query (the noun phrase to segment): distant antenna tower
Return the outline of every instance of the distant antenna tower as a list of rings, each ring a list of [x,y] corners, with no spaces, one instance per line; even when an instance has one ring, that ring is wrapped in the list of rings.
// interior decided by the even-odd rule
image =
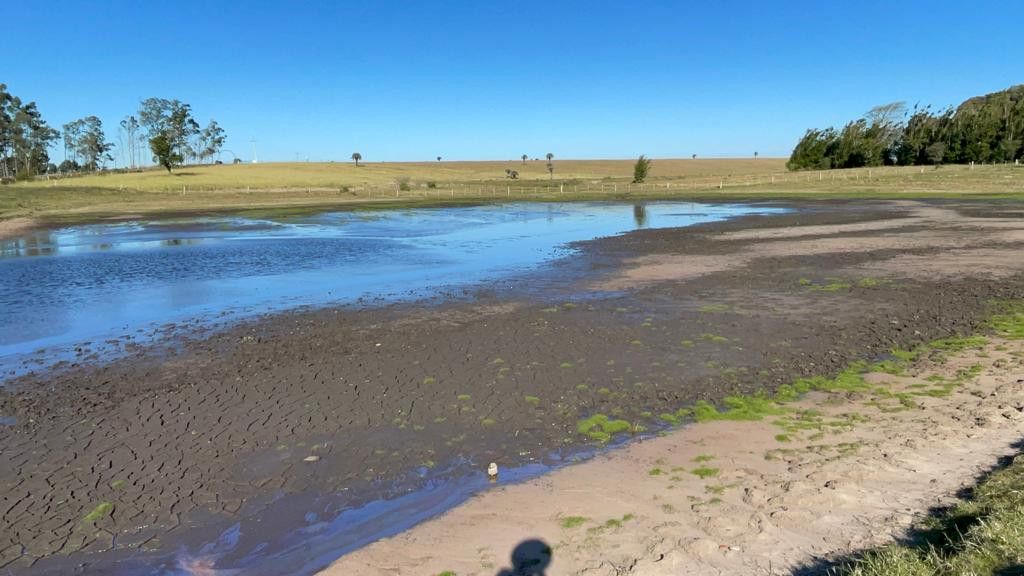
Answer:
[[[253,158],[252,163],[257,165],[258,161],[258,156],[256,150],[256,142],[258,142],[254,139],[251,139],[250,141],[252,145],[253,151]]]

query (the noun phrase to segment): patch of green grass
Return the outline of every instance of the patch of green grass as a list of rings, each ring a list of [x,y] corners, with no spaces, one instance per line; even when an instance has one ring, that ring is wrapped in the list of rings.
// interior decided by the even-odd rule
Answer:
[[[778,434],[774,437],[776,441],[784,443],[787,443],[791,441],[791,438],[789,434],[787,434],[781,433],[783,434]]]
[[[562,528],[567,529],[571,529],[576,528],[582,525],[589,520],[588,518],[580,516],[568,516],[560,519],[560,524]]]
[[[858,281],[858,286],[864,288],[870,288],[877,287],[881,282],[875,278],[867,277]]]
[[[457,576],[457,574],[453,571],[449,570],[445,570],[437,575],[438,576]]]
[[[96,522],[110,514],[114,508],[114,504],[110,502],[101,502],[83,518],[83,522],[90,523]]]
[[[113,481],[108,485],[113,489],[119,489],[124,486],[125,482],[123,479],[118,479]]]
[[[820,376],[811,377],[797,380],[793,385],[794,389],[801,390],[815,390],[829,392],[863,392],[870,391],[871,387],[862,377],[868,368],[866,362],[860,361],[854,363],[840,373],[834,378],[830,379]]]
[[[658,418],[674,426],[680,424],[680,418],[677,414],[673,413],[663,413],[658,415]]]
[[[471,398],[471,396],[467,394],[460,394],[457,396],[457,400],[462,401],[469,401]]]
[[[616,434],[630,431],[632,427],[628,421],[622,420],[614,420],[603,414],[595,414],[587,418],[577,422],[577,431],[591,439],[603,443],[608,441]]]
[[[430,385],[436,383],[436,379],[433,377],[428,377],[424,378],[422,383],[425,385]]]
[[[809,286],[813,283],[810,279],[806,278],[799,278],[798,280],[798,284],[802,286]]]
[[[659,476],[665,473],[661,470],[661,468],[656,468],[649,469],[648,474],[651,476]]]
[[[986,338],[979,336],[969,336],[967,337],[950,337],[937,340],[930,342],[927,346],[931,349],[949,353],[958,353],[969,349],[976,350],[984,349],[988,342]]]
[[[703,463],[711,461],[715,459],[715,456],[706,454],[702,454],[692,458],[693,462],[699,463]]]
[[[569,368],[573,368],[574,364],[571,362],[562,362],[559,367],[565,369]]]
[[[491,418],[485,418],[481,420],[481,425],[486,426],[493,426],[497,421]]]
[[[729,338],[711,333],[703,333],[700,337],[701,340],[707,341],[715,343],[724,343],[729,342]]]
[[[719,496],[724,494],[725,490],[733,486],[734,485],[715,484],[705,486],[705,492],[711,494]]]
[[[680,342],[680,345],[684,347],[689,348],[693,347],[695,344],[693,340],[687,339],[685,339]]]
[[[690,473],[697,476],[702,479],[716,477],[720,474],[720,469],[705,466],[701,466],[690,471]]]
[[[838,278],[829,278],[827,284],[809,286],[811,290],[826,292],[836,292],[850,289],[853,285],[849,282]]]
[[[1018,302],[1001,303],[997,306],[998,310],[997,313],[992,315],[989,321],[990,328],[1000,337],[1011,339],[1024,339],[1024,302],[1016,301]]]
[[[698,422],[720,420],[745,421],[758,421],[767,416],[785,414],[788,410],[762,392],[751,396],[728,396],[723,399],[723,409],[720,410],[710,403],[705,401],[699,401],[690,409],[683,409],[676,413],[680,416],[690,415]]]
[[[732,309],[728,304],[719,303],[717,304],[710,304],[704,305],[699,308],[699,311],[703,313],[713,313],[726,312]]]
[[[524,398],[525,402],[526,402],[532,405],[537,406],[540,404],[540,398],[535,396],[526,395]]]

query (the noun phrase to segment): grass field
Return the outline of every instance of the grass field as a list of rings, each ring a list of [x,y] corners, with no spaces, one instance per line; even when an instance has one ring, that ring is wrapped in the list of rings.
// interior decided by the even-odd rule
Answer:
[[[825,198],[954,197],[969,195],[980,197],[1024,198],[1024,167],[1004,165],[994,166],[893,167],[815,172],[786,172],[783,159],[656,159],[646,184],[631,184],[633,160],[556,160],[554,178],[549,177],[544,161],[513,162],[370,163],[357,167],[351,163],[284,163],[183,167],[172,174],[155,169],[132,173],[102,174],[0,186],[0,223],[17,219],[35,226],[109,218],[234,211],[380,207],[519,200],[527,199],[535,201],[687,198],[710,200]],[[519,170],[520,180],[505,179],[505,168]]]
[[[358,167],[353,163],[274,163],[184,167],[171,174],[162,169],[149,169],[144,172],[91,175],[60,180],[60,185],[75,188],[127,188],[150,192],[180,190],[183,185],[198,190],[328,188],[390,188],[404,179],[416,185],[432,181],[440,186],[455,183],[462,184],[505,180],[505,169],[517,170],[521,181],[550,180],[545,160],[513,161],[390,163],[361,163]],[[654,160],[650,175],[651,179],[676,179],[734,175],[765,174],[785,171],[785,159],[773,158],[755,159],[702,159],[692,160],[674,159]],[[634,160],[556,160],[553,178],[559,180],[631,179]]]

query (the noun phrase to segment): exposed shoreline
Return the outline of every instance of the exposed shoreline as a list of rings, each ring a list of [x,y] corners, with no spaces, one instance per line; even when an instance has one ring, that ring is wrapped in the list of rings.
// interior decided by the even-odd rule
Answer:
[[[780,443],[776,438],[784,428],[764,421],[703,422],[554,472],[542,478],[493,489],[435,519],[351,553],[320,573],[325,576],[423,574],[491,575],[510,563],[508,555],[521,541],[541,539],[554,549],[550,574],[645,575],[786,574],[822,574],[837,561],[864,549],[890,542],[932,510],[946,504],[1004,457],[1017,455],[1024,430],[1023,342],[997,339],[941,363],[920,363],[911,375],[897,377],[880,373],[866,375],[867,381],[891,390],[914,391],[936,377],[952,378],[967,366],[984,366],[977,376],[947,397],[916,396],[903,407],[892,401],[877,406],[871,393],[815,393],[789,408],[798,415],[814,411],[823,422],[822,433],[812,426]]]
[[[85,573],[127,556],[155,559],[170,542],[194,552],[236,521],[243,525],[237,552],[203,560],[230,567],[248,547],[290,528],[304,528],[307,509],[275,507],[266,494],[316,495],[345,490],[316,503],[324,520],[360,502],[408,493],[437,471],[462,475],[493,459],[506,468],[543,459],[562,446],[585,446],[591,441],[576,431],[577,420],[598,413],[656,429],[660,414],[703,400],[777,387],[801,376],[831,374],[855,360],[876,358],[890,349],[977,329],[990,299],[1024,297],[1024,262],[1011,257],[1024,245],[1024,225],[1012,204],[817,203],[810,209],[780,216],[752,217],[682,229],[648,230],[583,244],[583,255],[566,264],[574,273],[546,273],[530,280],[532,291],[481,292],[471,301],[428,306],[416,304],[369,310],[332,309],[287,313],[238,326],[165,352],[140,351],[110,364],[70,366],[63,372],[21,379],[18,393],[0,392],[0,414],[16,416],[20,425],[0,427],[0,444],[12,465],[0,479],[12,511],[0,533],[36,556],[46,556],[27,573],[50,573],[87,558]],[[78,460],[111,462],[95,476],[68,474]],[[55,540],[31,525],[63,521],[68,536]],[[86,533],[77,522],[108,501],[114,513],[97,517]],[[153,472],[169,458],[181,466],[173,477]],[[26,561],[7,547],[0,563],[24,567]],[[626,292],[604,292],[604,282],[625,282]],[[118,533],[115,549],[101,536]],[[63,499],[62,507],[46,507],[50,499]],[[22,498],[23,488],[43,497]]]

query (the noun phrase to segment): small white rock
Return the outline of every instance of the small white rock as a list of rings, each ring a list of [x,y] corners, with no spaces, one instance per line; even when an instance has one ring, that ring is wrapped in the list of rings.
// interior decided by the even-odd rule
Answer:
[[[315,462],[319,461],[320,457],[315,455],[311,455],[304,458],[305,463],[306,462]]]
[[[498,467],[496,463],[493,462],[489,464],[487,469],[487,473],[490,478],[496,478],[498,474]]]

